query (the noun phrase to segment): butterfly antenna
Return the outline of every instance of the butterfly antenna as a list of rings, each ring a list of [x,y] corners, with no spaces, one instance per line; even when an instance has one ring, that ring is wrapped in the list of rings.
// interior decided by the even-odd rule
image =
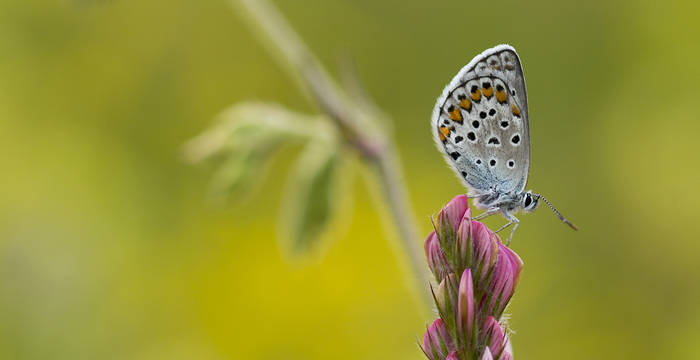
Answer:
[[[535,194],[533,195],[537,196],[539,200],[541,198],[551,209],[560,220],[571,227],[572,229],[577,230],[579,229],[574,225],[574,224],[570,222],[559,213],[558,211],[546,198],[539,194]]]

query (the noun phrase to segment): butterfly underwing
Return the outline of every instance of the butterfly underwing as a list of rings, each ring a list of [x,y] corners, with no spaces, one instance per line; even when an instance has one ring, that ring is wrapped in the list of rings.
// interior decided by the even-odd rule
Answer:
[[[432,132],[437,145],[444,155],[446,160],[469,190],[469,196],[475,199],[475,207],[487,210],[479,218],[500,212],[510,221],[497,232],[513,224],[509,242],[520,221],[511,213],[521,209],[529,212],[536,208],[540,199],[544,200],[560,219],[576,230],[576,227],[561,216],[543,196],[524,190],[527,184],[530,161],[530,140],[527,95],[521,61],[515,49],[508,45],[498,45],[479,54],[460,70],[445,88],[436,103],[432,116]]]

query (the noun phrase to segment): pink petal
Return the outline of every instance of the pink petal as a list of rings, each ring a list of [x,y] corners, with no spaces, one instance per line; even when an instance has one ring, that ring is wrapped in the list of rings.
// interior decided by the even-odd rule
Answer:
[[[514,286],[516,286],[519,280],[519,277],[524,264],[520,257],[516,253],[506,246],[502,244],[500,244],[501,249],[498,251],[503,251],[511,262],[512,269],[514,269]]]
[[[471,339],[472,337],[475,312],[474,293],[473,282],[470,269],[466,269],[462,275],[459,287],[458,294],[457,308],[458,312],[458,319],[457,324],[459,336],[464,339]]]
[[[510,342],[506,337],[506,344],[499,360],[513,360],[513,358],[512,351],[513,353],[512,347]]]
[[[489,347],[486,347],[483,354],[481,358],[481,360],[493,360],[493,358],[490,350]]]
[[[513,293],[513,282],[515,273],[512,267],[512,263],[506,253],[499,251],[494,270],[494,274],[489,287],[489,301],[487,310],[489,314],[500,314],[500,311],[505,308],[506,305]]]
[[[456,351],[452,351],[447,357],[446,360],[459,360],[459,357],[458,359]]]
[[[429,246],[433,241],[437,241],[438,240],[435,231],[431,231],[426,238],[424,242],[424,247],[426,255],[426,257],[429,253]]]
[[[488,228],[482,223],[477,221],[472,221],[471,227],[472,231],[471,236],[473,249],[472,254],[472,259],[469,265],[478,273],[478,281],[483,281],[488,273],[493,259],[494,251],[497,249],[491,235],[492,234]]]
[[[471,236],[472,228],[472,223],[469,219],[465,218],[465,220],[461,223],[457,232],[456,242],[457,260],[456,266],[458,271],[469,266],[470,265],[471,255],[473,248]],[[470,212],[469,210],[466,212]]]
[[[444,253],[434,232],[433,231],[425,243],[429,267],[439,282],[449,273],[451,268]]]
[[[454,342],[449,333],[442,319],[436,319],[427,329],[423,339],[423,350],[431,360],[441,360],[445,358],[449,352],[456,350]]]
[[[488,348],[492,349],[494,355],[498,356],[502,353],[504,349],[504,345],[507,340],[506,336],[502,329],[500,325],[493,316],[488,316],[484,324],[484,331],[486,336],[489,340]]]
[[[492,294],[493,302],[489,307],[489,311],[494,310],[495,314],[499,314],[504,310],[514,293],[523,264],[522,260],[510,249],[499,242],[499,252],[494,271],[493,283],[490,287]],[[498,308],[494,309],[491,305],[495,306],[498,300]]]
[[[442,221],[448,221],[449,225],[452,229],[453,234],[454,232],[455,234],[468,208],[468,199],[466,195],[462,194],[455,197],[446,205],[443,208],[438,215],[438,220],[440,228],[443,226]]]

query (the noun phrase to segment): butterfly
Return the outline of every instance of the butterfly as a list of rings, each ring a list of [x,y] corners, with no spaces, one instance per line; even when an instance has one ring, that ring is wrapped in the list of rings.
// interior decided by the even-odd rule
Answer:
[[[474,206],[486,211],[473,219],[480,219],[500,212],[509,222],[495,232],[499,232],[513,224],[508,245],[520,221],[512,214],[518,210],[532,211],[537,208],[539,200],[543,200],[561,221],[577,231],[576,226],[563,217],[546,198],[529,190],[525,191],[527,183],[530,161],[529,116],[525,83],[520,59],[514,48],[508,45],[498,45],[479,54],[460,70],[445,88],[436,103],[432,116],[432,129],[436,143],[447,161],[470,191],[469,197],[475,199]]]

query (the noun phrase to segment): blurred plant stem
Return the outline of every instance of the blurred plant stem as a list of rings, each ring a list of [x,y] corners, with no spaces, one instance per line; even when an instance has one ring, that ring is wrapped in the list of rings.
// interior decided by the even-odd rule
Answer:
[[[406,189],[402,179],[398,156],[386,122],[386,117],[370,100],[364,91],[358,91],[358,82],[353,82],[354,88],[346,90],[340,88],[275,6],[266,0],[231,0],[232,4],[239,9],[241,13],[275,57],[299,82],[300,89],[308,93],[339,129],[344,140],[361,155],[363,160],[375,175],[383,201],[387,203],[389,212],[398,232],[403,255],[406,259],[411,272],[407,277],[410,281],[411,290],[419,297],[424,310],[429,311],[431,300],[427,292],[423,291],[426,275],[424,270],[423,253],[415,223],[412,217]],[[348,93],[356,94],[355,98],[351,98]]]

